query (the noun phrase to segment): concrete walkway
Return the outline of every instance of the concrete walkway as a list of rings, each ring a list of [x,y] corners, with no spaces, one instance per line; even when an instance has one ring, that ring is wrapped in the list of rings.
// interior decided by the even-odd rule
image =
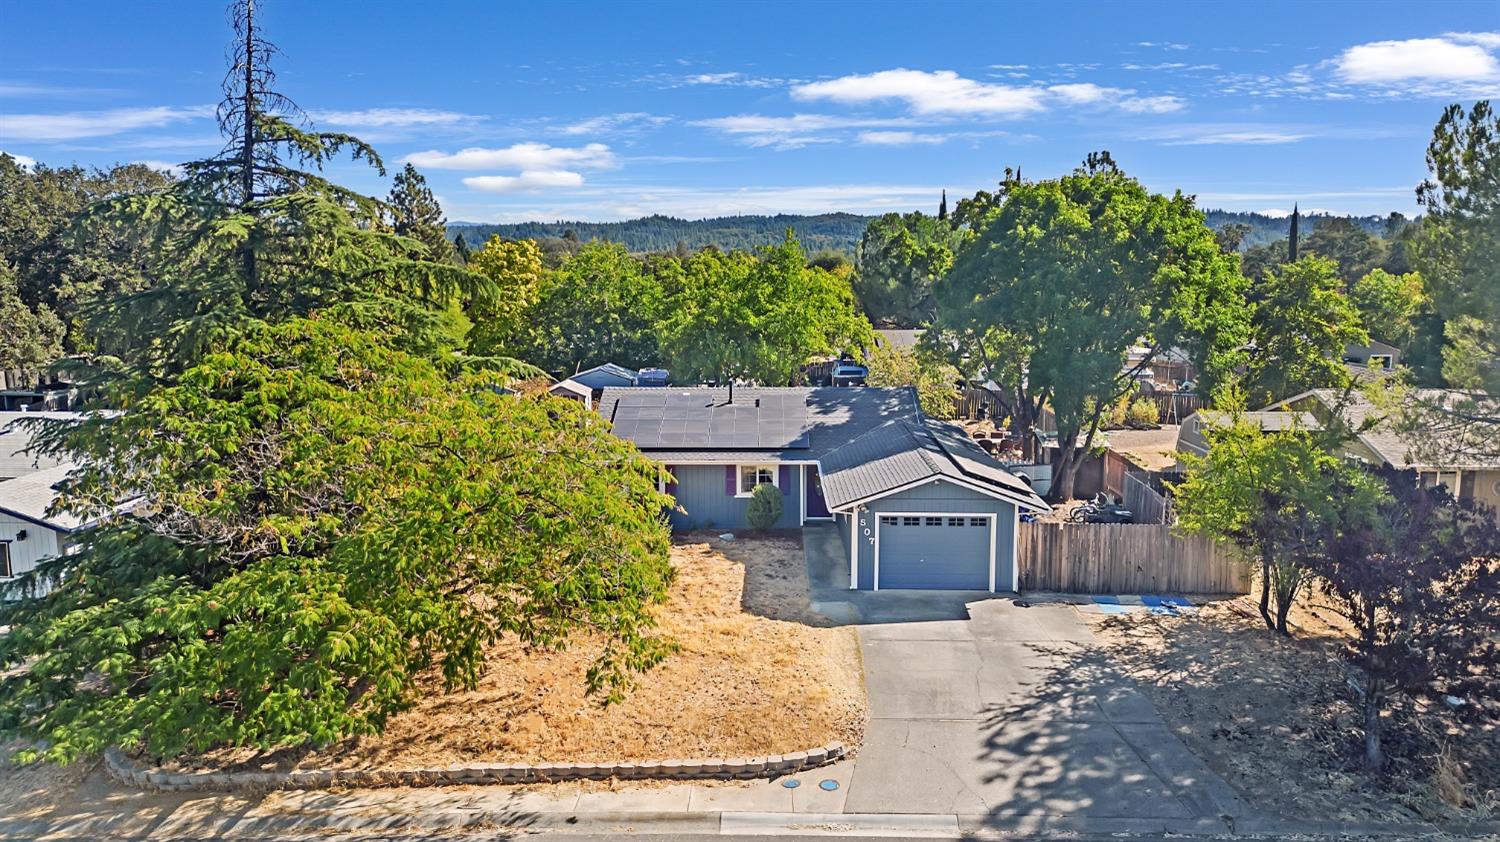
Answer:
[[[853,774],[844,809],[858,813],[946,813],[997,816],[1061,816],[1120,819],[1216,819],[1245,817],[1250,811],[1233,790],[1184,747],[1165,725],[1151,704],[1096,645],[1092,634],[1071,605],[1054,603],[1026,606],[1011,597],[969,592],[850,592],[836,571],[848,563],[835,529],[817,526],[807,530],[805,543],[815,602],[830,617],[857,625],[864,661],[871,719]]]

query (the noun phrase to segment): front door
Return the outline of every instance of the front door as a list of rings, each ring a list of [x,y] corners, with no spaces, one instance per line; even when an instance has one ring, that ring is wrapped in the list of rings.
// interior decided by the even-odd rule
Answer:
[[[804,471],[806,494],[806,518],[831,518],[831,513],[827,506],[821,487],[821,478],[816,466],[804,466]]]

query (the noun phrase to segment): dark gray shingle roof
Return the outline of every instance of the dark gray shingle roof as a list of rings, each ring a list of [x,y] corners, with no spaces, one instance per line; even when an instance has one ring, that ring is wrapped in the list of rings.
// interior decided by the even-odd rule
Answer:
[[[945,478],[987,487],[1035,510],[1047,510],[1047,506],[1024,481],[1007,471],[1004,466],[976,445],[957,427],[929,419],[914,422],[904,420],[888,422],[825,455],[820,461],[824,495],[829,507],[837,509],[922,480]]]

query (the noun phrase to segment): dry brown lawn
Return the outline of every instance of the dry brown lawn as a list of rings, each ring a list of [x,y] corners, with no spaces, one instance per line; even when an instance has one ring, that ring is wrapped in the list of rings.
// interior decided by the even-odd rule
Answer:
[[[498,645],[488,654],[487,669],[475,690],[443,694],[434,679],[412,708],[394,717],[380,737],[353,739],[319,752],[255,757],[243,752],[213,754],[184,762],[196,766],[416,768],[467,762],[595,762],[777,754],[801,750],[836,740],[856,747],[863,732],[866,706],[858,644],[852,628],[835,628],[808,609],[805,566],[799,536],[744,537],[728,543],[706,534],[679,536],[671,553],[678,575],[667,603],[658,610],[661,632],[675,640],[681,649],[642,677],[623,702],[606,708],[585,694],[585,672],[598,650],[598,642],[583,641],[563,653],[534,652],[513,643]]]
[[[1388,715],[1385,746],[1392,763],[1386,774],[1374,778],[1361,770],[1361,721],[1354,692],[1334,648],[1342,629],[1337,616],[1313,599],[1293,610],[1294,640],[1269,635],[1249,598],[1236,598],[1206,605],[1193,615],[1173,617],[1146,612],[1091,618],[1100,640],[1147,692],[1156,708],[1192,750],[1249,799],[1272,814],[1309,819],[1347,821],[1477,820],[1500,815],[1500,721],[1458,725],[1406,703]]]

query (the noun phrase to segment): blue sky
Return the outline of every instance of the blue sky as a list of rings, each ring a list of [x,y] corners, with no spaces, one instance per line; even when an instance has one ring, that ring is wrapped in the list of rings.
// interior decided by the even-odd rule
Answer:
[[[378,146],[392,172],[409,159],[425,173],[452,220],[621,219],[655,212],[692,218],[733,213],[876,212],[934,207],[941,188],[958,197],[993,185],[1006,165],[1038,178],[1066,172],[1092,150],[1109,149],[1125,169],[1156,190],[1194,193],[1203,207],[1283,212],[1292,206],[1355,213],[1413,212],[1427,138],[1444,104],[1500,95],[1500,3],[917,3],[441,3],[261,1],[266,34],[284,51],[276,66],[282,90],[306,109],[319,127],[353,132]],[[214,2],[0,2],[0,151],[51,164],[150,161],[165,166],[214,152],[218,147],[212,117],[230,34],[222,5]],[[390,182],[360,165],[340,164],[331,174],[364,191],[383,195]]]

